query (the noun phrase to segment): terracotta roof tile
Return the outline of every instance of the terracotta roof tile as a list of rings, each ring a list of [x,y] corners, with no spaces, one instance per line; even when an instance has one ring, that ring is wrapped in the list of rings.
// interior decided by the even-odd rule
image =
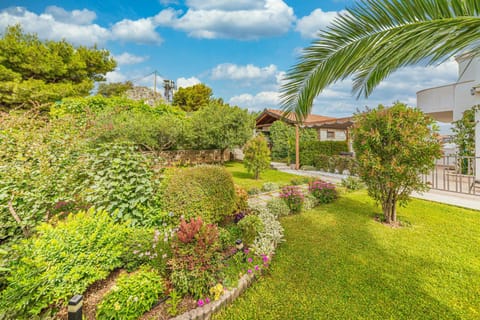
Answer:
[[[320,115],[310,114],[304,122],[306,124],[312,123],[316,123],[329,120],[335,120],[336,118],[324,116]],[[278,115],[280,117],[282,117],[283,113],[283,111],[275,109],[267,109],[267,112]],[[286,118],[294,122],[295,118],[293,114],[289,114]]]

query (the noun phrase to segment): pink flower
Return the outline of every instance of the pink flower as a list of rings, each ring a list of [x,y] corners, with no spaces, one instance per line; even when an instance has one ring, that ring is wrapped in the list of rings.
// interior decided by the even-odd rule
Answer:
[[[247,272],[249,273],[251,273],[254,272],[250,269],[249,268]]]
[[[247,254],[249,253],[249,249],[244,249],[244,253]]]
[[[203,307],[205,304],[204,300],[200,299],[199,299],[197,303],[199,307]]]
[[[210,299],[208,298],[209,297],[205,298],[205,304],[206,304],[210,303]]]
[[[252,258],[248,258],[247,262],[248,261],[250,263],[254,262],[253,261],[253,259]]]
[[[264,255],[262,259],[265,264],[268,260],[268,256]]]
[[[255,267],[256,272],[257,271],[259,270],[259,266],[257,264]]]

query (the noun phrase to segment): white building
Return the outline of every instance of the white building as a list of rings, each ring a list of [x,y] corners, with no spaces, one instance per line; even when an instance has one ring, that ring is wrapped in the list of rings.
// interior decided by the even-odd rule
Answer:
[[[437,120],[443,122],[451,122],[461,119],[464,111],[480,104],[480,56],[474,56],[470,53],[466,53],[455,58],[459,66],[459,73],[458,82],[451,84],[427,89],[417,92],[417,106],[426,113],[430,115]],[[475,132],[476,130],[475,141],[476,149],[475,154],[476,158],[475,165],[475,169],[476,180],[480,182],[480,111],[477,110],[475,115],[476,125]]]

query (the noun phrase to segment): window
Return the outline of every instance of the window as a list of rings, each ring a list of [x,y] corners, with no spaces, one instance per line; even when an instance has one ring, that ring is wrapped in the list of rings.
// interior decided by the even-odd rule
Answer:
[[[327,139],[335,139],[335,131],[327,131]]]

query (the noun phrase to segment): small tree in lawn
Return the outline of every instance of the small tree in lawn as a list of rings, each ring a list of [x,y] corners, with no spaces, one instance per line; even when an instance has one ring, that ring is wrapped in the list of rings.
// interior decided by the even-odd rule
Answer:
[[[252,172],[256,181],[259,177],[260,173],[269,167],[271,159],[270,158],[270,151],[268,147],[266,139],[261,135],[255,137],[248,141],[244,148],[244,164],[248,172]]]
[[[397,219],[396,214],[396,208],[397,202],[401,205],[407,202],[412,191],[426,191],[429,187],[422,182],[421,175],[429,172],[434,166],[435,159],[439,158],[441,154],[437,133],[438,129],[432,118],[426,116],[418,109],[410,108],[401,103],[395,103],[393,107],[387,108],[381,105],[377,108],[357,115],[353,131],[353,145],[359,165],[359,174],[368,187],[368,192],[382,207],[386,223],[395,223]]]

